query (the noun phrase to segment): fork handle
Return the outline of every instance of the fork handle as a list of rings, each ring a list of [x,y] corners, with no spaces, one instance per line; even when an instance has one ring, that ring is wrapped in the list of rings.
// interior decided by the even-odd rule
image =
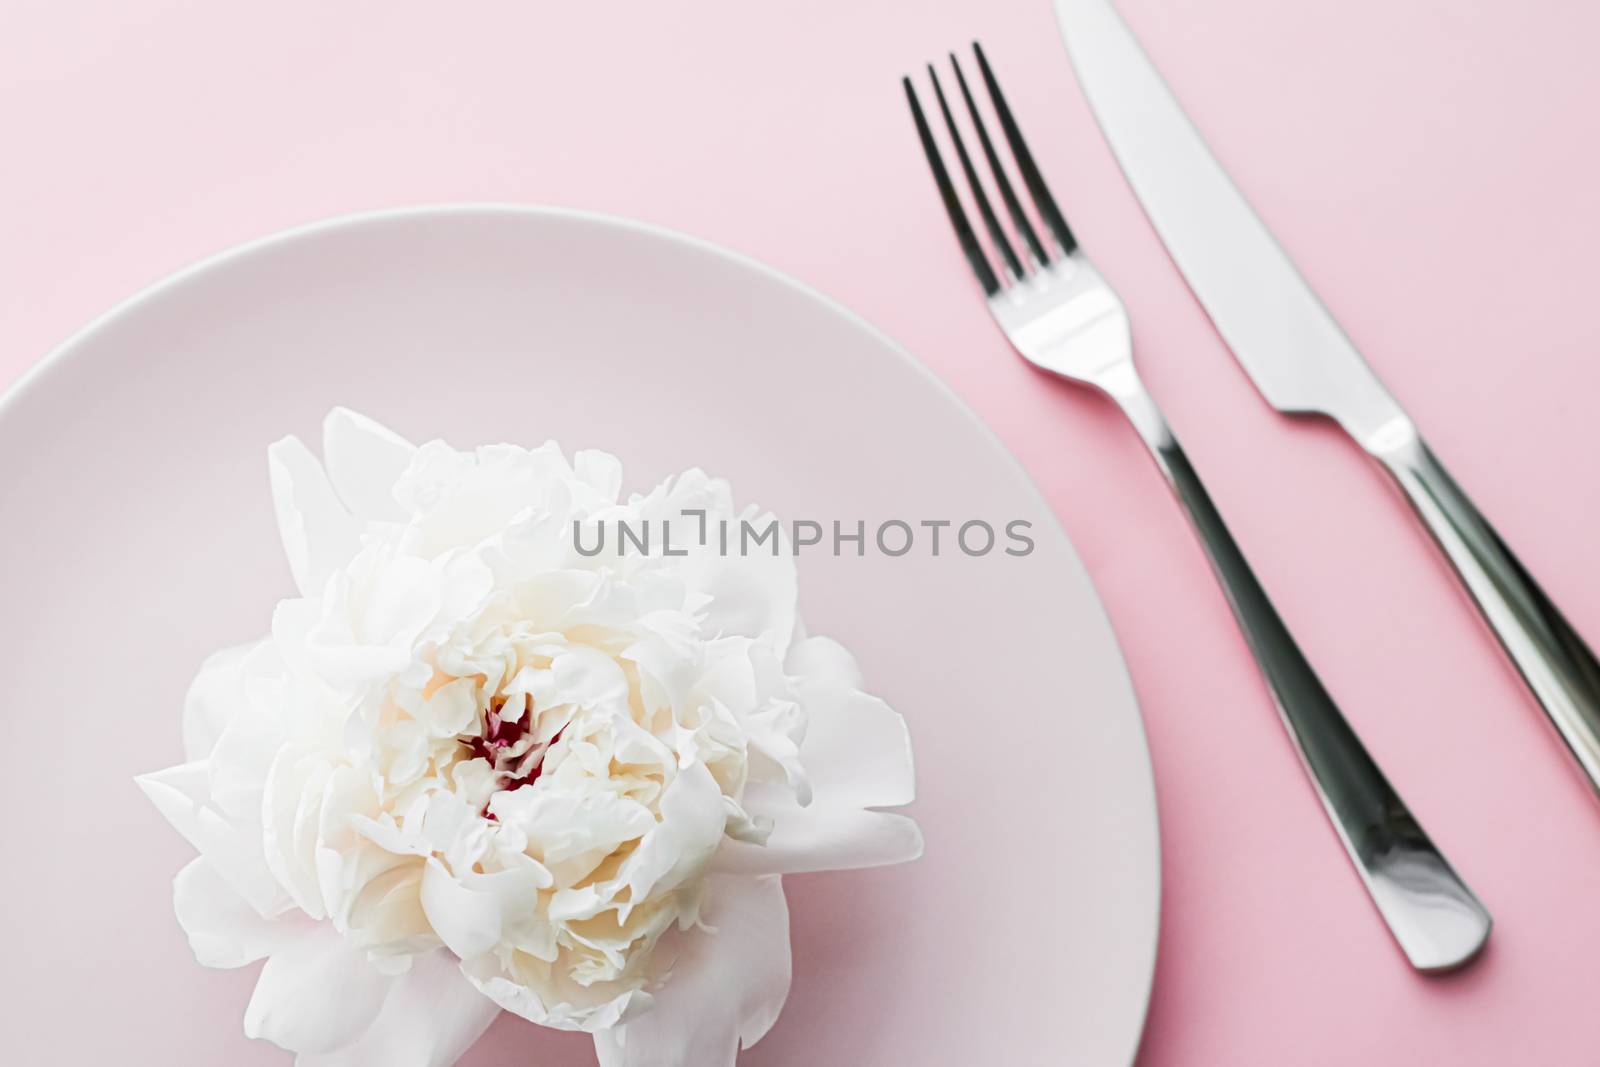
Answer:
[[[1447,971],[1468,962],[1486,942],[1492,922],[1488,912],[1432,842],[1371,757],[1300,650],[1241,551],[1159,409],[1136,380],[1111,391],[1140,433],[1191,521],[1327,813],[1381,915],[1413,967],[1424,972]]]
[[[1596,792],[1600,794],[1600,661],[1421,439],[1410,426],[1371,451],[1383,462],[1452,564],[1465,587]]]

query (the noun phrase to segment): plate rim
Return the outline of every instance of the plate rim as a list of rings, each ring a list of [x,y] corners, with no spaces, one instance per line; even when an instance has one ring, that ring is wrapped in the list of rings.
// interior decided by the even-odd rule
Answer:
[[[1099,589],[1049,501],[1022,464],[974,408],[910,350],[859,313],[822,290],[747,253],[671,227],[606,212],[566,206],[497,201],[438,201],[340,213],[282,228],[202,256],[140,288],[87,321],[17,375],[0,392],[0,422],[93,338],[134,312],[203,275],[283,246],[344,230],[427,218],[507,215],[580,223],[629,232],[717,257],[775,282],[866,334],[907,367],[978,431],[978,436],[1040,508],[1091,592],[1095,611],[1116,652],[1116,672],[1132,710],[1144,759],[1139,794],[1150,819],[1153,903],[1150,940],[1143,961],[1144,982],[1130,1062],[1136,1061],[1148,1024],[1161,937],[1164,888],[1160,817],[1147,725],[1122,646]]]

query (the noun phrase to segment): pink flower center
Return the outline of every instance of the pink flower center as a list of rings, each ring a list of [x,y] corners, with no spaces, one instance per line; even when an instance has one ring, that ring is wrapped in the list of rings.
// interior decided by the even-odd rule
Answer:
[[[524,722],[501,719],[496,708],[491,707],[486,714],[486,725],[483,735],[460,739],[475,758],[484,758],[503,779],[502,791],[510,792],[535,784],[543,772],[545,756],[549,748],[559,740],[566,727],[562,726],[548,742],[533,745],[519,756],[512,756],[509,751],[525,738],[528,728]],[[491,821],[498,821],[486,803],[482,814]]]

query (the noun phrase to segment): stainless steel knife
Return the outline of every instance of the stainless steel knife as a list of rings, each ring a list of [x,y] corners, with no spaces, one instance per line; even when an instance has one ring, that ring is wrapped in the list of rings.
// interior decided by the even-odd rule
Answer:
[[[1425,444],[1413,422],[1390,395],[1220,166],[1109,0],[1055,0],[1055,9],[1079,80],[1115,156],[1174,261],[1222,336],[1268,402],[1285,413],[1314,413],[1332,418],[1391,473],[1445,555],[1596,792],[1600,794],[1600,662]]]

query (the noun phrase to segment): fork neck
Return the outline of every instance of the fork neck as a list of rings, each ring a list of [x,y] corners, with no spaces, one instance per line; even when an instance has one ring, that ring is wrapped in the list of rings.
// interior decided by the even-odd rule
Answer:
[[[1177,446],[1175,436],[1165,417],[1139,377],[1132,361],[1126,359],[1110,367],[1095,379],[1095,384],[1116,402],[1158,459],[1163,461]]]

